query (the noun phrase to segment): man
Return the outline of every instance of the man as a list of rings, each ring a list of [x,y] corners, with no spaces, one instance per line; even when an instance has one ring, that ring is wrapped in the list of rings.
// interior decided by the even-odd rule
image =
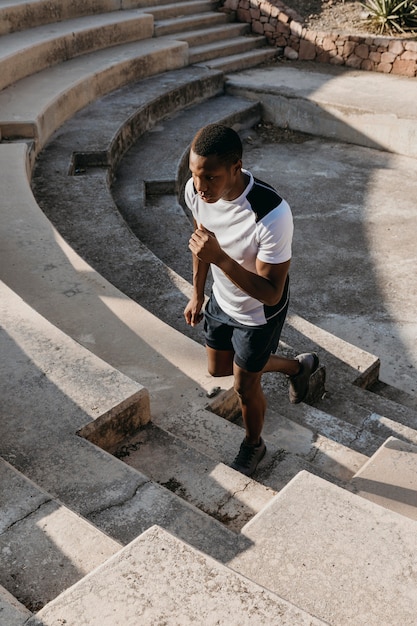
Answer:
[[[293,224],[290,207],[271,186],[253,178],[251,173],[242,168],[242,144],[238,135],[233,129],[219,124],[212,124],[201,129],[195,136],[191,146],[189,165],[192,176],[185,187],[185,200],[193,215],[195,228],[188,245],[193,255],[193,294],[184,311],[185,321],[194,327],[204,318],[204,326],[209,373],[214,376],[234,375],[234,389],[239,397],[246,436],[231,467],[249,476],[253,474],[267,451],[261,435],[266,407],[266,402],[261,385],[261,377],[264,372],[279,372],[288,376],[290,383],[290,402],[300,403],[308,393],[310,375],[319,367],[317,354],[302,354],[293,359],[284,358],[275,354],[288,308],[289,294],[289,277]],[[209,267],[213,276],[212,293],[203,314],[204,290]]]

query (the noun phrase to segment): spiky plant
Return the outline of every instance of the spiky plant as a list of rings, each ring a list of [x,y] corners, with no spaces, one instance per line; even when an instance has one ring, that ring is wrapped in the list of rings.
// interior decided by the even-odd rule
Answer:
[[[363,5],[368,14],[368,20],[377,27],[379,33],[404,33],[408,31],[414,31],[417,27],[417,4],[416,0],[367,0]]]

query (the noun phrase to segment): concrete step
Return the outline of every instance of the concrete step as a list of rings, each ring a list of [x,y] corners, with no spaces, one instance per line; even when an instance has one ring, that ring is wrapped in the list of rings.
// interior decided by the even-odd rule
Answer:
[[[359,495],[386,508],[417,521],[417,446],[397,439],[391,436],[355,475],[351,481]]]
[[[198,33],[202,30],[216,29],[226,25],[229,20],[225,13],[211,12],[198,13],[169,19],[159,19],[155,22],[154,29],[154,37],[164,36],[181,35],[185,32],[188,34],[196,29]],[[241,28],[245,26],[240,24]]]
[[[187,15],[195,15],[199,13],[214,11],[217,5],[217,0],[187,0],[189,1],[155,4],[151,7],[144,9],[150,11],[154,17],[155,20],[163,20],[180,17]]]
[[[208,24],[206,28],[204,24],[198,25],[192,25],[189,30],[182,27],[180,36],[181,40],[185,40],[191,46],[195,46],[234,37],[241,36],[249,32],[249,24],[222,22],[220,24],[215,26]],[[220,13],[208,14],[214,17],[225,15]],[[155,28],[155,32],[159,29],[160,25],[158,23]],[[177,32],[181,29],[178,28],[178,30],[172,32]]]
[[[227,466],[202,453],[174,435],[154,424],[149,424],[126,438],[117,445],[108,450],[116,456],[154,481],[169,489],[188,502],[224,524],[232,530],[237,531],[270,501],[276,492],[246,477]],[[240,440],[235,449],[236,454]]]
[[[30,611],[35,612],[106,560],[120,549],[121,545],[58,502],[0,458],[0,489],[2,506],[0,513],[0,583]]]
[[[265,435],[270,440],[290,451],[304,457],[316,470],[324,472],[340,481],[349,481],[368,459],[369,453],[365,445],[360,452],[355,444],[354,432],[349,438],[348,429],[344,423],[337,423],[333,415],[317,408],[304,403],[298,407],[298,411],[293,411],[293,405],[289,405],[277,398],[275,394],[271,395],[267,393],[268,408],[265,418]],[[302,452],[298,451],[301,441],[295,436],[299,429],[296,425],[310,433],[311,441],[309,448]],[[293,447],[284,444],[282,438],[283,420],[282,413],[285,417],[287,428],[292,427],[295,441]]]
[[[114,442],[150,419],[149,395],[146,389],[98,358],[60,331],[21,300],[10,288],[1,282],[1,318],[2,322],[1,347],[3,358],[1,364],[1,456],[55,497],[59,497],[63,503],[83,515],[97,506],[114,481],[109,470],[109,456],[83,441],[76,432],[92,423],[103,438]],[[96,488],[101,483],[102,493],[90,492],[87,486],[96,482]],[[115,464],[117,472],[125,468]]]
[[[410,403],[402,404],[402,394],[393,400],[372,392],[372,385],[370,390],[363,390],[355,388],[352,390],[351,399],[366,410],[368,415],[381,416],[381,429],[385,420],[395,421],[398,425],[399,430],[402,427],[417,430],[417,412],[413,406],[410,406]],[[389,435],[381,434],[385,438]]]
[[[35,145],[34,155],[38,153],[55,130],[78,111],[106,93],[139,79],[173,69],[178,69],[188,64],[188,45],[184,42],[177,42],[161,38],[126,44],[88,54],[71,60],[28,77],[0,92],[0,132],[3,140],[24,139],[34,139]]]
[[[229,73],[245,70],[270,62],[277,58],[278,54],[277,48],[265,47],[238,54],[233,54],[228,56],[210,59],[204,63],[207,67]]]
[[[355,443],[358,433],[342,422],[338,422],[331,413],[326,413],[315,406],[310,405],[309,395],[305,402],[295,406],[288,403],[288,382],[284,377],[266,373],[263,377],[263,387],[267,402],[267,408],[263,432],[265,440],[286,455],[295,455],[305,461],[305,466],[314,473],[325,475],[328,479],[337,483],[347,483],[368,459],[369,449],[359,452]],[[212,401],[212,407],[215,412],[243,427],[237,404],[237,397],[228,401],[224,400],[218,409],[216,401]],[[368,438],[375,447],[375,435]],[[321,380],[316,383],[321,388]],[[287,356],[296,352],[292,350]],[[230,396],[227,391],[224,396]]]
[[[83,17],[29,29],[0,37],[0,90],[9,85],[46,68],[90,52],[152,37],[153,33],[153,17],[137,11],[115,11],[105,14]]]
[[[218,41],[202,45],[190,46],[189,59],[190,64],[202,63],[216,58],[244,53],[260,47],[266,45],[266,39],[262,36],[256,36],[252,35],[250,36],[234,37],[234,40],[224,41]],[[186,35],[181,38],[188,40]]]
[[[187,545],[158,527],[153,527],[82,581],[65,592],[27,622],[27,626],[52,626],[61,621],[71,625],[87,623],[91,626],[135,626],[139,624],[172,624],[191,625],[197,620],[205,624],[227,624],[231,626],[248,626],[253,623],[260,624],[318,626],[321,622],[279,597]]]
[[[59,143],[52,139],[45,154],[54,149],[55,142],[61,144],[60,155],[56,154],[54,158],[62,162],[64,180],[68,180],[67,172],[75,176],[84,173],[90,168],[108,168],[110,180],[119,161],[127,150],[147,130],[154,127],[162,117],[176,114],[184,108],[223,93],[224,79],[222,72],[187,66],[188,67],[163,73],[130,83],[98,99],[73,116],[59,131]],[[41,155],[38,159],[43,163],[45,156]],[[62,173],[60,168],[55,174]],[[74,129],[78,129],[78,136]]]
[[[256,480],[278,491],[302,468],[322,476],[338,484],[345,484],[368,460],[368,456],[351,448],[349,442],[343,445],[343,437],[339,437],[337,432],[326,429],[325,424],[333,419],[331,415],[323,414],[315,407],[303,403],[297,407],[304,414],[311,414],[308,427],[299,419],[292,419],[288,416],[293,414],[294,406],[288,404],[286,377],[265,374],[264,379],[270,377],[280,380],[286,392],[277,394],[264,380],[263,385],[268,404],[263,431],[263,435],[267,443],[268,453],[264,462],[256,475]],[[208,411],[200,411],[196,416],[192,428],[189,420],[183,420],[168,412],[157,421],[166,429],[182,438],[198,449],[214,458],[230,463],[243,435],[242,430],[235,432],[236,425],[243,429],[236,393],[231,391],[221,392],[207,405]],[[324,426],[319,421],[323,418]],[[222,433],[220,439],[216,434]]]
[[[413,410],[417,412],[417,396],[406,392],[391,385],[378,380],[369,390],[376,394],[382,398],[384,398],[404,407],[408,407]]]
[[[223,525],[98,447],[114,445],[123,438],[130,428],[133,433],[139,423],[132,404],[123,401],[141,388],[55,328],[26,304],[6,286],[1,285],[1,351],[5,358],[1,360],[0,455],[37,485],[120,543],[126,544],[152,525],[158,524],[200,549],[220,560],[229,558],[234,551],[236,535]],[[158,371],[153,374],[156,412],[160,401],[180,411],[182,394],[197,408],[201,390],[195,380],[189,381],[183,372],[173,366],[174,358],[166,363],[162,351],[152,355],[148,342],[140,342],[135,327],[128,331],[124,322],[111,329],[108,322],[115,322],[123,309],[125,317],[128,300],[108,284],[98,278],[91,269],[86,272],[88,288],[101,285],[101,291],[89,302],[94,308],[77,303],[74,328],[77,324],[83,341],[99,347],[84,322],[91,318],[93,332],[102,327],[124,365],[136,363],[138,379],[141,370],[149,376],[153,367]],[[177,355],[182,353],[193,360],[193,342],[175,343],[175,332],[164,335],[164,326],[153,321],[152,316],[142,316],[140,308],[136,305],[130,319],[143,329],[172,349]],[[98,295],[105,289],[110,302],[123,300],[123,308],[103,319]],[[78,299],[82,291],[66,295],[66,322],[71,316],[71,299]],[[55,297],[46,299],[50,314],[56,313],[60,298],[57,291]],[[83,278],[81,272],[73,283],[80,291]],[[194,358],[194,373],[198,368],[199,358]],[[53,254],[49,257],[52,267],[57,258]],[[50,241],[49,247],[52,254],[54,248]],[[44,272],[54,272],[51,267]],[[34,227],[31,236],[36,237]]]
[[[271,375],[264,376],[264,387],[270,408],[275,408],[276,413],[284,413],[287,418],[325,437],[324,443],[330,440],[336,441],[347,448],[346,470],[355,473],[365,460],[364,456],[370,457],[383,443],[386,438],[392,435],[405,441],[416,443],[417,428],[415,411],[409,407],[379,396],[358,385],[371,385],[379,370],[379,360],[372,355],[352,346],[324,331],[295,316],[290,316],[289,323],[284,328],[282,339],[284,353],[293,354],[291,346],[296,345],[300,351],[316,351],[327,370],[326,393],[310,407],[305,404],[295,406],[282,403],[282,398],[286,396],[287,390],[285,381]],[[272,420],[268,428],[272,429],[276,420]],[[329,460],[327,450],[325,459]]]
[[[320,404],[320,408],[331,413],[335,418],[335,423],[345,424],[345,429],[347,440],[352,436],[352,447],[370,456],[390,435],[406,441],[417,443],[416,413],[414,409],[389,399],[381,397],[366,389],[362,389],[355,386],[346,387],[341,385],[325,395]]]
[[[31,615],[31,612],[24,606],[11,594],[3,587],[0,586],[0,623],[5,626],[24,626]]]
[[[343,486],[350,487],[346,484],[352,476],[369,458],[358,454],[354,456],[351,450],[346,450],[343,446],[324,437],[318,437],[310,430],[299,425],[280,414],[275,414],[268,407],[265,427],[263,435],[267,446],[267,452],[254,477],[257,482],[278,492],[300,471],[304,469]],[[188,416],[167,411],[156,419],[156,423],[167,431],[182,439],[186,444],[215,460],[230,465],[245,434],[240,423],[231,422],[210,410],[210,404],[206,409],[194,413],[192,419]],[[272,415],[275,423],[274,432],[270,430],[268,423]],[[129,439],[134,444],[135,435]]]
[[[386,77],[375,72],[357,71],[334,67],[312,68],[293,63],[265,68],[261,79],[255,71],[249,70],[245,73],[229,77],[227,89],[232,94],[259,99],[260,91],[268,95],[265,104],[266,119],[282,127],[313,134],[321,137],[336,138],[341,141],[401,154],[415,158],[417,154],[417,146],[413,138],[417,130],[417,116],[409,114],[413,111],[416,96],[415,81],[399,76],[390,75],[390,88],[387,89]]]
[[[380,368],[380,361],[378,357],[364,349],[353,344],[312,323],[306,319],[291,312],[289,318],[290,324],[285,329],[284,343],[300,346],[300,352],[315,349],[320,357],[323,349],[326,353],[326,365],[328,373],[326,384],[327,394],[331,394],[338,390],[348,389],[354,393],[361,395],[361,389],[366,389],[375,383],[378,379]]]
[[[229,564],[233,569],[328,623],[343,626],[354,623],[375,626],[382,624],[412,624],[417,610],[414,576],[410,576],[410,571],[414,571],[417,546],[416,522],[377,505],[303,471],[259,514],[241,530],[244,546],[249,541],[252,545],[241,550]]]
[[[264,387],[271,411],[284,413],[288,419],[309,429],[317,435],[322,435],[331,440],[335,441],[352,450],[353,459],[357,454],[359,460],[363,455],[370,456],[383,442],[385,438],[367,429],[362,418],[365,411],[358,405],[347,397],[341,396],[341,393],[335,390],[331,395],[326,393],[324,397],[311,405],[304,403],[297,405],[288,404],[286,400],[287,382],[278,377],[267,374],[264,378]],[[327,366],[326,360],[327,354],[322,352],[322,362]],[[271,416],[271,430],[275,420]],[[339,409],[342,404],[345,410]]]
[[[21,31],[43,25],[84,16],[90,16],[102,13],[139,8],[171,2],[170,0],[73,0],[69,3],[64,3],[60,0],[23,0],[13,0],[13,2],[2,2],[0,8],[0,35]]]
[[[326,381],[327,393],[313,409],[304,405],[297,407],[286,405],[285,415],[296,422],[310,428],[342,443],[362,455],[372,456],[387,437],[394,436],[406,442],[417,443],[417,431],[415,427],[415,410],[386,398],[380,397],[365,389],[339,381],[338,370],[340,366],[333,363],[330,352],[322,354],[321,347],[311,344],[303,349],[315,349],[319,351],[322,359],[330,373]],[[265,377],[266,395],[271,406],[277,405],[282,410],[279,400],[285,390],[279,380],[271,377]],[[332,351],[337,354],[336,341]],[[285,328],[291,331],[291,324]],[[362,357],[359,351],[358,357]]]

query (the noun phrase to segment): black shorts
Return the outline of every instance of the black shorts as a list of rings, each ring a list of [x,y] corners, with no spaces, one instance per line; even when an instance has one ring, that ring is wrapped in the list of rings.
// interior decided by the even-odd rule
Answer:
[[[234,351],[234,362],[241,368],[250,372],[260,372],[266,364],[270,355],[276,351],[288,309],[288,299],[282,310],[265,324],[261,326],[250,326],[241,324],[230,317],[220,308],[212,293],[205,309],[204,327],[206,346],[216,350]]]

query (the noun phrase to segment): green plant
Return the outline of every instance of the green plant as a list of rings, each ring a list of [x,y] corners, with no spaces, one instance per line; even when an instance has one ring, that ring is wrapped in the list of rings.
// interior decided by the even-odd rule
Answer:
[[[404,33],[407,31],[413,31],[417,26],[417,4],[416,0],[367,0],[363,5],[368,14],[368,20],[377,27],[380,34],[387,32],[397,32]]]

